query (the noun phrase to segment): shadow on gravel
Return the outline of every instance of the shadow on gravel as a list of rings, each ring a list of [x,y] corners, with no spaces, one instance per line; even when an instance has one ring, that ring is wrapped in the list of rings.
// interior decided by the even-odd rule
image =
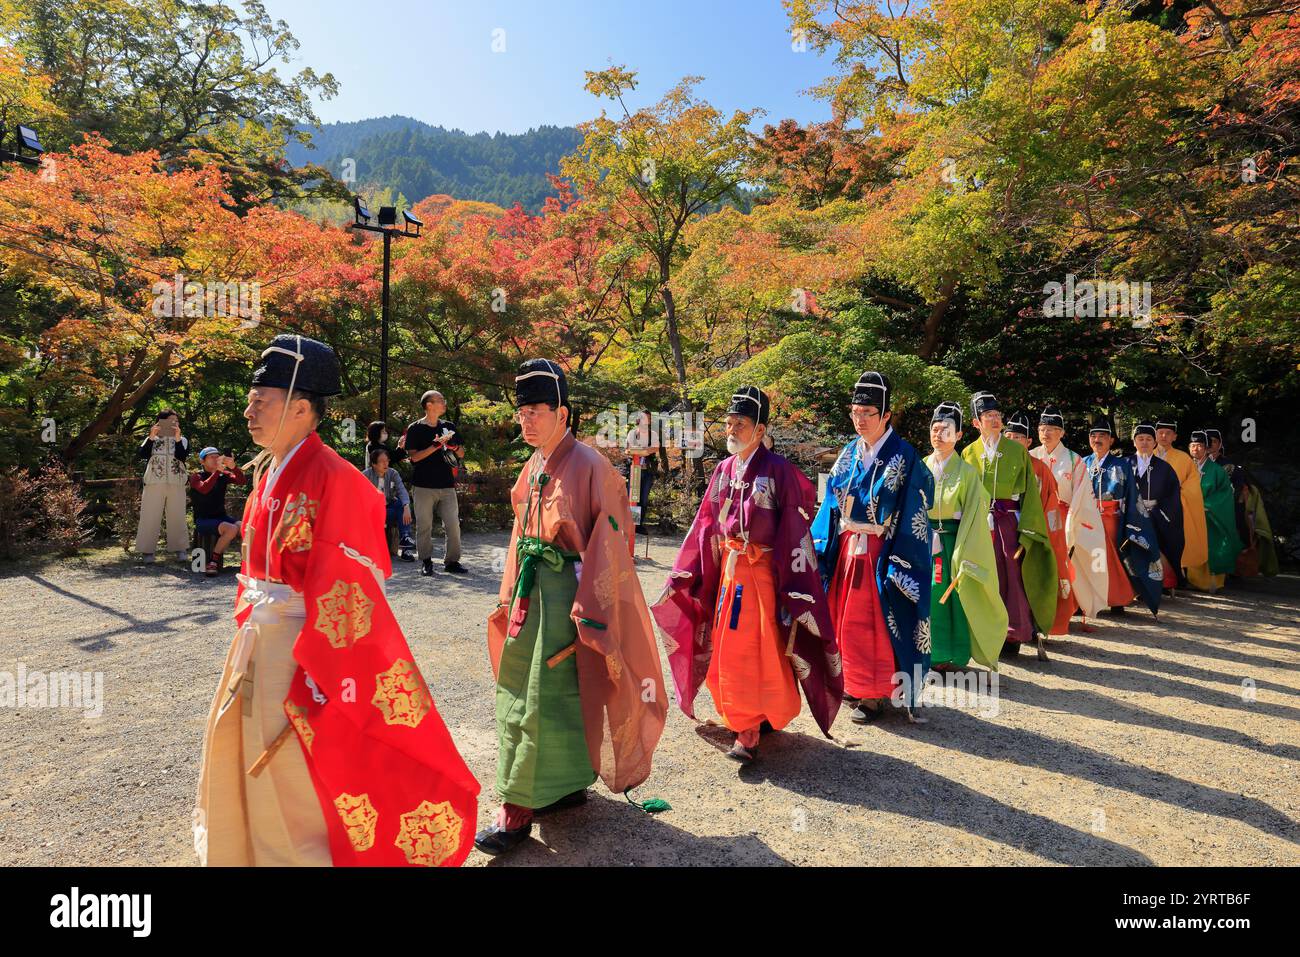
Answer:
[[[1161,730],[1247,748],[1268,756],[1300,761],[1300,747],[1287,744],[1266,744],[1251,736],[1233,729],[1174,718],[1084,689],[1045,688],[1032,682],[1005,680],[999,686],[1000,698],[1045,710],[1059,710],[1100,720]],[[1300,718],[1300,710],[1280,705],[1242,702],[1241,696],[1158,678],[1128,669],[1105,669],[1089,668],[1056,658],[1039,670],[1071,680],[1124,690],[1150,693],[1160,696],[1168,696],[1167,686],[1187,689],[1177,696],[1210,705],[1293,720]]]
[[[1099,635],[1103,639],[1165,650],[1172,653],[1212,659],[1244,665],[1260,669],[1300,670],[1300,664],[1247,654],[1209,643],[1205,639],[1224,640],[1224,624],[1210,620],[1181,618],[1167,623],[1171,626],[1144,630],[1130,629],[1122,635]],[[1282,645],[1288,649],[1296,647],[1291,645]],[[1175,627],[1179,633],[1172,632]]]
[[[99,613],[121,620],[123,624],[119,627],[94,635],[71,638],[69,641],[83,651],[98,652],[109,650],[117,646],[111,639],[128,633],[159,634],[176,631],[172,624],[179,621],[199,625],[208,624],[220,618],[220,613],[187,611],[162,619],[147,621],[70,591],[55,584],[42,576],[27,574],[22,577],[60,596],[81,604]],[[204,593],[224,602],[228,599],[233,604],[234,591],[230,590],[228,595],[215,593],[218,582],[199,577],[195,584],[204,588]],[[177,570],[176,577],[190,574]]]
[[[988,722],[955,708],[929,709],[930,724],[918,726],[894,720],[877,721],[877,726],[899,736],[990,760],[1007,761],[1126,791],[1144,798],[1198,812],[1237,820],[1294,844],[1300,842],[1300,831],[1296,821],[1262,801],[1190,781],[1113,758],[1101,752],[1026,730]],[[1007,695],[1007,686],[1020,683],[1008,677],[999,692],[1013,698],[1017,692]]]
[[[908,761],[834,743],[807,735],[781,732],[764,736],[759,760],[739,768],[740,780],[750,783],[766,781],[792,792],[865,809],[899,814],[921,821],[950,827],[1063,864],[1136,866],[1153,864],[1143,853],[1102,837],[1067,826],[1027,810],[1011,806]],[[894,723],[895,715],[875,722],[883,727]],[[926,860],[926,848],[917,847],[917,861]]]
[[[583,807],[556,813],[535,822],[532,839],[507,855],[490,859],[488,866],[759,866],[792,865],[755,835],[731,836],[698,836],[669,824],[673,812],[651,816],[619,797],[612,796],[597,783]],[[644,798],[655,789],[646,787]]]
[[[1120,687],[1105,680],[1105,672],[1114,670],[1134,669],[1144,674],[1159,673],[1188,679],[1233,684],[1239,684],[1244,677],[1251,677],[1257,689],[1267,689],[1282,695],[1300,696],[1295,688],[1261,679],[1255,675],[1226,674],[1187,664],[1142,653],[1128,654],[1098,645],[1075,640],[1076,636],[1072,635],[1069,642],[1054,641],[1048,645],[1054,667],[1057,657],[1074,658],[1119,666],[1113,669],[1096,669],[1089,679],[1110,687]],[[1184,688],[1194,689],[1194,700],[1215,704],[1222,693],[1200,687],[1180,684]],[[1239,706],[1240,696],[1228,694]]]

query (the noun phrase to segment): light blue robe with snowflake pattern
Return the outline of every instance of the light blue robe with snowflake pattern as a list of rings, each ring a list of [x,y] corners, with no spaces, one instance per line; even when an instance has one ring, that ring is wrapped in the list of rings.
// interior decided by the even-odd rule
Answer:
[[[844,447],[827,480],[826,493],[811,530],[824,584],[828,588],[839,558],[842,510],[852,498],[851,521],[888,526],[875,571],[875,581],[898,668],[909,677],[908,704],[912,704],[930,667],[930,619],[932,563],[932,533],[928,512],[934,500],[933,475],[912,446],[892,431],[872,464],[864,468],[860,454],[861,443],[856,437]]]

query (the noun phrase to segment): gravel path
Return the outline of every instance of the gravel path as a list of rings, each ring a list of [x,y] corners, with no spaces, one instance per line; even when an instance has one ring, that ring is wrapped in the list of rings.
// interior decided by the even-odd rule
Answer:
[[[864,728],[839,718],[833,742],[823,739],[805,711],[785,732],[765,737],[760,762],[744,769],[721,757],[729,735],[691,722],[673,706],[650,781],[636,795],[665,797],[674,810],[651,818],[597,785],[586,808],[547,818],[507,864],[1023,864],[1294,865],[1300,862],[1300,580],[1293,576],[1251,581],[1220,596],[1191,595],[1169,603],[1158,628],[1144,612],[1102,621],[1093,633],[1054,643],[1048,664],[1027,655],[1002,667],[995,706],[924,708],[929,723],[912,725],[895,712]],[[0,708],[0,864],[192,865],[189,823],[204,720],[229,641],[234,577],[206,580],[178,564],[136,567],[117,550],[72,560],[6,568],[1,582],[0,671],[94,671],[104,673],[103,715],[96,718],[74,709]],[[502,534],[466,535],[464,561],[471,575],[421,578],[415,564],[397,563],[389,597],[445,720],[472,770],[485,785],[479,826],[493,810],[496,748],[484,625],[499,582],[491,563],[508,539]],[[637,567],[647,596],[657,596],[679,542],[655,538]],[[707,691],[701,691],[698,714],[714,717]],[[474,851],[469,865],[490,861]]]

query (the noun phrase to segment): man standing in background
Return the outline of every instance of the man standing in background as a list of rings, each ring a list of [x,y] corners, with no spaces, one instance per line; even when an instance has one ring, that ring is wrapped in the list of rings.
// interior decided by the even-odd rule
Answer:
[[[447,407],[445,397],[436,390],[429,390],[420,398],[425,417],[410,424],[399,443],[412,463],[412,494],[417,531],[417,552],[422,565],[421,573],[426,576],[433,575],[432,552],[432,524],[435,508],[444,525],[446,540],[444,567],[447,572],[463,574],[467,571],[460,563],[461,543],[457,496],[455,488],[456,472],[465,453],[454,422],[441,418]]]
[[[222,571],[225,550],[240,533],[240,521],[229,515],[226,503],[226,490],[230,484],[249,484],[249,477],[237,467],[232,456],[223,456],[216,447],[206,447],[201,452],[199,458],[202,468],[189,477],[196,532],[198,536],[209,535],[214,539],[212,551],[206,558],[205,574],[209,577],[218,575]]]
[[[165,516],[167,536],[167,551],[175,553],[182,562],[188,558],[189,534],[186,519],[186,492],[189,482],[185,461],[188,451],[187,441],[180,432],[178,415],[174,410],[166,409],[159,413],[148,435],[139,447],[138,457],[148,462],[143,478],[144,485],[135,547],[144,562],[154,562],[161,525]]]
[[[1180,567],[1173,569],[1180,585],[1186,583],[1185,568],[1198,567],[1208,561],[1208,542],[1205,512],[1199,473],[1191,457],[1172,445],[1178,436],[1176,422],[1171,416],[1155,423],[1156,448],[1154,453],[1174,469],[1180,484],[1184,531],[1184,543]]]
[[[1106,605],[1107,579],[1104,562],[1105,534],[1100,514],[1095,502],[1083,458],[1064,445],[1065,421],[1059,407],[1046,406],[1040,416],[1038,434],[1041,444],[1030,450],[1030,455],[1046,463],[1057,482],[1058,511],[1065,530],[1071,587],[1069,599],[1058,601],[1057,614],[1049,634],[1058,635],[1067,633],[1068,620],[1078,608],[1086,617],[1093,617]]]

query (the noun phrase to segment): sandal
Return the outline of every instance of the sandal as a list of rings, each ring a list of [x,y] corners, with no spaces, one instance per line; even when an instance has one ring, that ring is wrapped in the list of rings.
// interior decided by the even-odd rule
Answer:
[[[748,763],[752,761],[757,757],[758,751],[757,745],[751,748],[747,748],[740,744],[738,738],[733,744],[731,748],[726,754],[727,757],[742,763]]]

